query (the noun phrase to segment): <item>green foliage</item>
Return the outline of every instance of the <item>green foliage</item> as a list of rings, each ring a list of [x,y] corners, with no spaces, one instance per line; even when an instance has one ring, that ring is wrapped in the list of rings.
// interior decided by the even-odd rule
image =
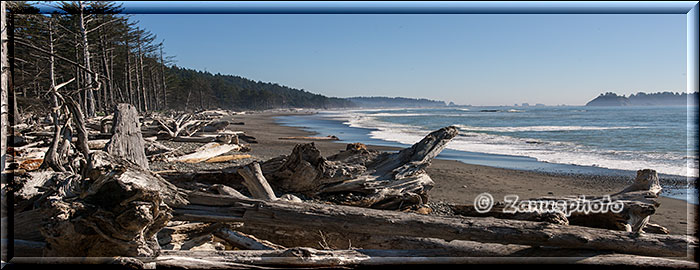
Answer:
[[[199,109],[217,108],[239,110],[254,110],[278,108],[322,108],[353,107],[353,103],[347,100],[338,98],[332,98],[298,89],[291,88],[274,83],[255,81],[238,76],[215,74],[174,66],[167,69],[166,73],[169,77],[169,86],[170,98],[174,100],[172,104],[173,109],[192,109],[203,106]]]

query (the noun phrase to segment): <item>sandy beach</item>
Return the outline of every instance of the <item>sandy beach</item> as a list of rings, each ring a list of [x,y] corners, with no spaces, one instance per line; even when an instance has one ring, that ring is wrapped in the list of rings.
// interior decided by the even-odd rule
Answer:
[[[503,196],[513,194],[522,199],[552,196],[606,195],[620,191],[630,183],[633,179],[625,183],[617,179],[612,179],[602,176],[558,175],[466,164],[458,161],[435,159],[427,171],[436,184],[429,193],[431,202],[440,202],[462,204],[471,204],[477,195],[486,192],[491,193],[496,201],[503,201]],[[274,117],[286,114],[285,112],[254,112],[232,117],[236,121],[243,121],[245,125],[235,126],[236,130],[244,131],[248,135],[255,137],[259,144],[252,144],[250,154],[258,160],[265,160],[285,154],[289,154],[295,145],[310,141],[296,140],[280,140],[281,137],[327,135],[329,134],[315,134],[299,128],[282,126],[275,122]],[[696,234],[696,221],[697,206],[678,199],[662,197],[658,200],[662,203],[650,221],[668,228],[671,234]],[[313,142],[325,157],[345,149],[345,144],[331,141],[317,141]],[[396,148],[368,145],[368,148],[383,151],[398,150]]]

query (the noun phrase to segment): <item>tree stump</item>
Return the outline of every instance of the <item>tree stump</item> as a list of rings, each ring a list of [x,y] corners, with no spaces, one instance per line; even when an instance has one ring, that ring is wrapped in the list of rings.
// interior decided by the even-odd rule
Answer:
[[[149,169],[148,159],[145,154],[144,147],[144,141],[138,123],[138,114],[134,106],[124,103],[115,105],[114,122],[112,129],[112,137],[105,147],[105,151],[112,155],[126,159],[146,169]]]

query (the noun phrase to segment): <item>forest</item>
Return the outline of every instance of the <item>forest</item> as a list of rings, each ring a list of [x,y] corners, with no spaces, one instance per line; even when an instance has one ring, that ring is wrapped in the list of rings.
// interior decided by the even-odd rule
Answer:
[[[211,109],[254,110],[277,108],[325,108],[354,106],[352,102],[337,98],[330,98],[277,84],[250,80],[242,77],[208,73],[176,66],[174,57],[164,54],[164,41],[124,14],[120,14],[121,6],[113,1],[32,3],[16,1],[8,3],[8,26],[11,33],[8,49],[14,57],[10,57],[12,93],[10,98],[17,101],[11,103],[15,117],[21,117],[25,111],[38,111],[45,113],[51,108],[59,107],[67,98],[74,99],[86,117],[109,114],[116,103],[128,103],[133,105],[141,112],[162,111],[170,109],[192,111]],[[48,5],[59,11],[52,14],[41,14],[35,5]]]

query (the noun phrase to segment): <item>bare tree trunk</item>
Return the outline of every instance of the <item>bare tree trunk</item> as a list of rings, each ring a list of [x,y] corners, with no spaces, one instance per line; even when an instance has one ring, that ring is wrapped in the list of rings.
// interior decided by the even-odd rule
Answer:
[[[84,5],[81,0],[79,3],[80,8],[79,27],[80,27],[81,41],[83,52],[83,57],[85,66],[88,70],[92,71],[90,63],[90,58],[89,45],[87,35],[87,30],[85,25],[84,10]],[[85,97],[86,101],[86,116],[90,117],[95,115],[96,106],[95,105],[94,89],[92,89],[93,77],[90,71],[85,73],[86,81],[84,82],[87,88]]]
[[[163,109],[167,108],[167,100],[165,76],[165,64],[163,58],[163,46],[161,42],[160,48],[160,52],[161,72],[161,81],[162,87]]]
[[[103,111],[107,112],[108,102],[108,92],[111,91],[110,85],[111,79],[110,74],[108,70],[106,48],[104,40],[105,38],[100,28],[100,45],[102,65],[103,73],[107,80],[107,82],[103,88],[99,91],[102,93],[102,107]]]
[[[50,73],[50,80],[51,84],[50,88],[52,100],[52,106],[51,114],[54,126],[54,137],[45,155],[43,163],[40,167],[47,168],[51,168],[57,171],[65,171],[62,165],[61,159],[58,155],[58,148],[61,138],[61,126],[59,122],[59,114],[60,106],[58,100],[58,96],[55,79],[55,60],[53,54],[54,54],[53,31],[53,22],[49,20],[49,50],[52,55],[49,55]]]
[[[89,154],[88,137],[87,131],[85,127],[85,122],[83,114],[80,110],[79,105],[72,98],[68,97],[66,101],[68,107],[71,112],[72,117],[74,124],[75,122],[78,137],[77,148],[79,152],[83,154],[85,159],[89,158]]]
[[[114,95],[115,89],[115,82],[113,81],[114,75],[114,57],[113,53],[114,49],[113,47],[109,52],[109,69],[108,73],[109,83],[108,81],[110,92],[109,90],[110,100],[110,105],[116,105],[117,103],[115,99],[115,93]],[[123,100],[120,102],[124,102]]]
[[[153,72],[155,68],[156,67],[151,67],[153,68],[148,69],[148,74],[150,78],[151,76],[151,89],[153,89],[153,91],[151,91],[151,105],[153,105],[153,110],[158,110],[160,107],[158,103],[158,91],[155,90],[159,88],[157,87],[156,86],[155,72]]]
[[[141,81],[140,83],[141,87],[140,89],[143,99],[143,112],[147,112],[149,110],[148,103],[147,90],[146,92],[144,73],[142,47],[141,39],[139,36],[138,41],[138,57],[140,73],[140,77]]]
[[[131,63],[129,53],[130,55],[130,49],[128,37],[127,37],[125,41],[126,51],[125,53],[126,57],[126,65],[125,69],[126,73],[126,80],[125,87],[127,92],[128,98],[128,102],[136,107],[139,108],[139,105],[135,102],[134,98],[132,85],[131,68]]]
[[[135,100],[139,103],[136,106],[139,111],[144,112],[145,112],[143,102],[142,96],[141,91],[142,93],[141,79],[140,81],[139,66],[138,55],[136,55],[134,61],[135,59],[135,65],[134,70],[136,83],[136,87],[134,91]]]

